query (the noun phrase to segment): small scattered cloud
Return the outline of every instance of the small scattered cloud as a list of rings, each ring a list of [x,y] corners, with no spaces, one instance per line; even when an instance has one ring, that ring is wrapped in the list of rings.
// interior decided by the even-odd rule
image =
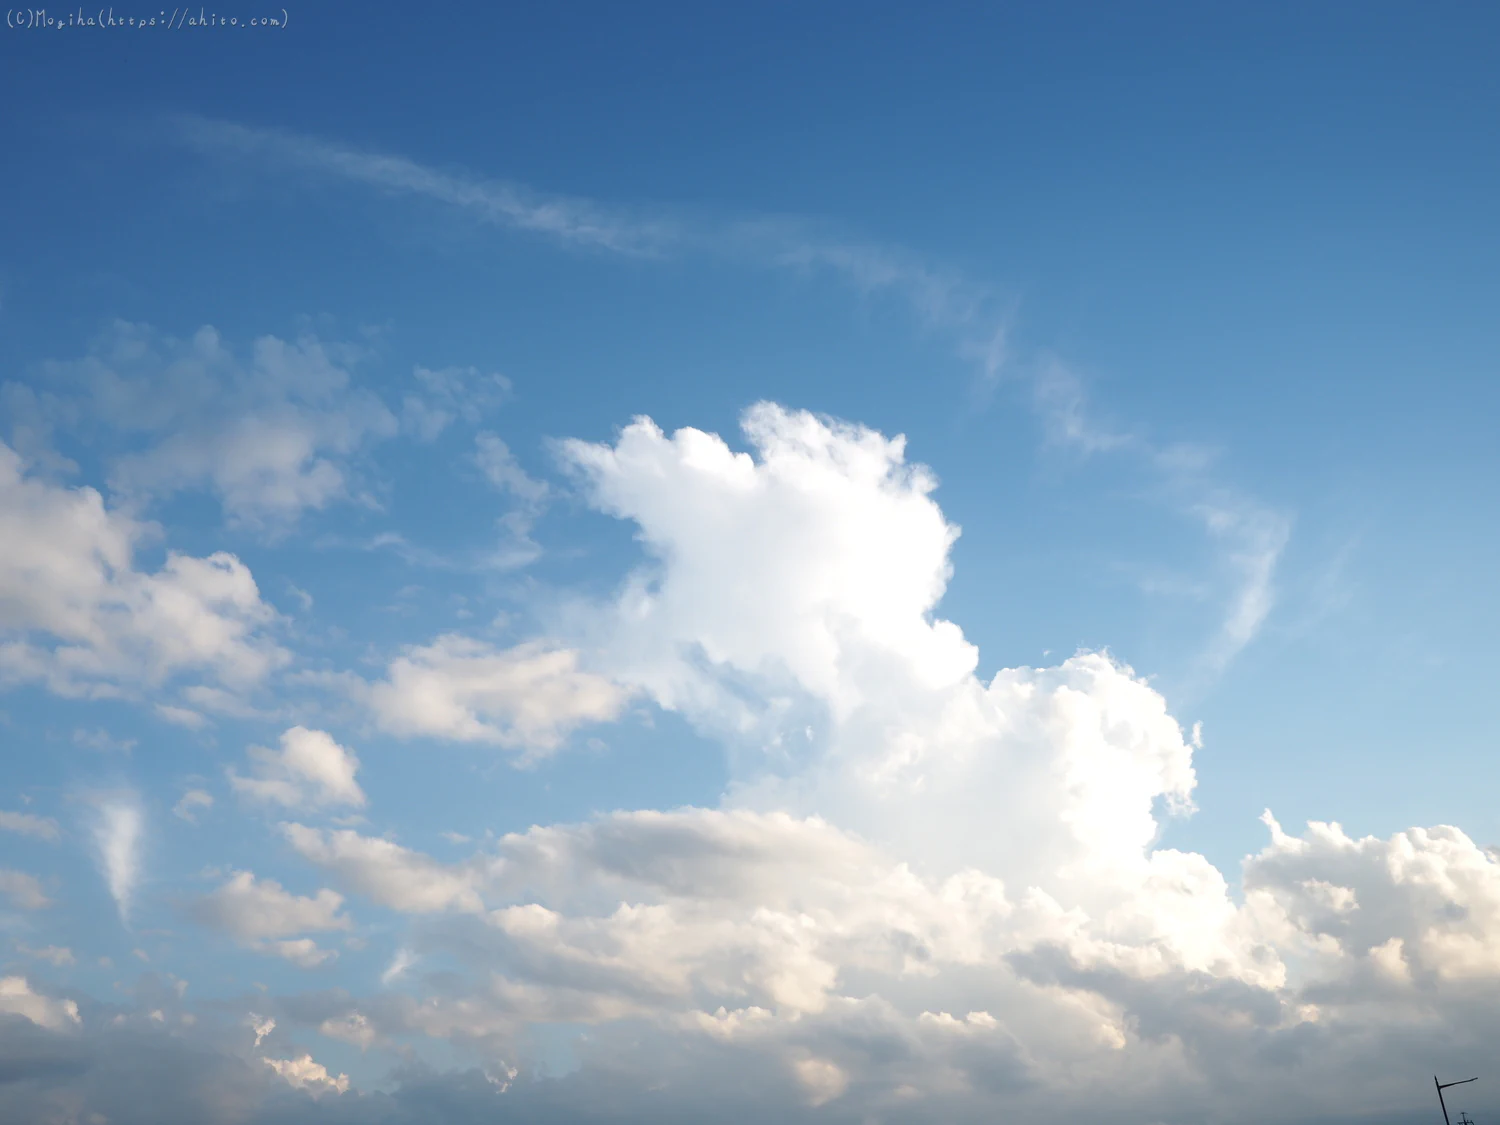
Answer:
[[[15,906],[27,910],[38,910],[52,905],[52,900],[47,897],[43,891],[40,883],[35,876],[10,869],[0,868],[0,894],[6,895]]]
[[[57,820],[32,814],[0,810],[0,829],[21,834],[48,841],[55,841],[61,836]]]
[[[360,764],[353,751],[341,746],[326,732],[296,726],[282,733],[279,751],[252,745],[247,752],[251,765],[251,776],[243,776],[232,769],[227,772],[234,791],[255,799],[290,807],[363,806],[367,798],[355,779]]]
[[[31,948],[19,943],[16,950],[24,955],[48,962],[59,968],[71,966],[77,962],[73,951],[66,947],[51,945],[38,948]]]
[[[202,789],[194,788],[186,791],[173,808],[174,815],[191,824],[197,824],[198,813],[212,808],[214,800],[211,794]]]

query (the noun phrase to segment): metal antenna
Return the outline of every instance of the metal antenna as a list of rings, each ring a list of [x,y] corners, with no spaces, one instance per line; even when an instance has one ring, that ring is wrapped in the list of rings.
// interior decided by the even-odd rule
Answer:
[[[1461,1112],[1460,1122],[1459,1125],[1474,1125],[1472,1119],[1468,1116],[1466,1112]]]
[[[1438,1094],[1445,1121],[1445,1125],[1452,1125],[1448,1115],[1443,1097],[1442,1091],[1453,1086],[1464,1084],[1478,1080],[1477,1077],[1443,1084],[1439,1082],[1436,1076],[1434,1076],[1434,1081]]]

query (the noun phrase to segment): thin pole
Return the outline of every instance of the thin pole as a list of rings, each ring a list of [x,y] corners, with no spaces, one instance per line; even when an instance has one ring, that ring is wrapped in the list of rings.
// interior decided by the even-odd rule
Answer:
[[[1434,1075],[1434,1081],[1438,1094],[1444,1118],[1445,1125],[1451,1125],[1442,1092],[1446,1088],[1475,1081],[1478,1077],[1444,1084],[1439,1082],[1437,1077]]]

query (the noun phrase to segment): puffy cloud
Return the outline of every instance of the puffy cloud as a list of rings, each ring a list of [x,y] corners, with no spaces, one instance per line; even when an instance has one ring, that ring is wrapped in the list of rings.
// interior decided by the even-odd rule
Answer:
[[[0,1011],[22,1016],[38,1026],[52,1030],[62,1030],[80,1022],[77,1004],[70,999],[56,999],[35,992],[26,978],[19,976],[7,976],[0,979]]]
[[[157,685],[180,673],[199,673],[230,689],[248,689],[288,659],[286,653],[267,638],[263,630],[276,616],[262,601],[250,572],[236,557],[222,552],[200,559],[169,551],[160,571],[144,574],[133,567],[133,552],[149,528],[121,513],[107,509],[100,494],[91,488],[64,488],[25,476],[17,453],[0,444],[0,534],[10,546],[0,558],[0,680],[43,680],[52,690],[66,695],[111,694],[124,685]]]
[[[635,423],[612,444],[564,446],[592,504],[636,524],[648,558],[610,602],[557,628],[616,692],[639,691],[729,744],[733,780],[721,808],[623,811],[488,839],[471,857],[449,864],[379,836],[286,823],[284,839],[343,892],[410,915],[380,991],[268,998],[283,1024],[372,1050],[442,1038],[441,1055],[478,1060],[470,1073],[403,1070],[389,1101],[352,1089],[301,1107],[310,1120],[334,1120],[332,1105],[371,1120],[659,1121],[666,1118],[887,1123],[1104,1117],[1131,1125],[1200,1119],[1292,1125],[1337,1114],[1377,1122],[1429,1094],[1410,1089],[1410,1070],[1474,1064],[1500,1031],[1497,859],[1452,827],[1361,840],[1317,823],[1295,837],[1270,821],[1271,843],[1245,865],[1242,897],[1205,857],[1158,846],[1163,816],[1192,811],[1194,746],[1151,685],[1105,654],[1081,653],[1053,668],[1011,668],[981,680],[973,645],[937,614],[956,532],[932,500],[932,474],[907,464],[900,439],[762,405],[746,417],[752,453],[736,453],[718,436]],[[442,638],[390,670],[419,729],[467,732],[474,741],[523,742],[512,663],[536,656]],[[550,1024],[556,1036],[584,1024],[573,1074],[539,1081],[516,1065]],[[334,1091],[340,1081],[308,1056],[281,1049],[255,1066],[296,1092]],[[245,898],[279,897],[303,920],[322,905],[240,875]],[[245,925],[248,941],[298,943],[297,929]],[[580,675],[581,657],[549,674]],[[406,972],[419,956],[441,971]]]
[[[440,912],[451,909],[473,911],[483,908],[476,887],[484,875],[477,867],[450,867],[387,840],[362,836],[351,830],[322,831],[299,824],[282,825],[286,838],[303,857],[334,874],[347,888],[391,909],[416,913]]]
[[[51,841],[59,838],[59,828],[56,820],[30,814],[0,810],[0,829]]]
[[[1423,979],[1500,988],[1478,936],[1489,931],[1489,857],[1458,833],[1407,834],[1390,842],[1328,843],[1316,825],[1300,844],[1282,834],[1246,868],[1244,903],[1204,857],[1158,847],[1160,811],[1191,812],[1194,746],[1151,686],[1105,654],[1082,653],[1053,668],[1003,670],[987,682],[975,677],[976,654],[956,626],[935,618],[956,533],[932,501],[932,475],[906,463],[900,440],[763,405],[746,416],[753,455],[735,453],[717,436],[635,423],[612,446],[564,445],[593,504],[637,524],[650,561],[628,579],[601,626],[579,631],[611,676],[731,742],[735,778],[723,809],[626,812],[507,836],[463,863],[444,864],[381,839],[289,826],[292,844],[355,892],[429,919],[416,942],[457,957],[471,971],[468,984],[423,982],[427,998],[360,1007],[378,1030],[461,1038],[504,1052],[530,1023],[587,1022],[598,1075],[642,1065],[645,1084],[714,1046],[764,1076],[751,1105],[789,1117],[798,1105],[861,1120],[975,1119],[1000,1096],[1020,1120],[1101,1108],[1106,1089],[1121,1120],[1158,1120],[1168,1091],[1189,1108],[1208,1105],[1211,1090],[1246,1089],[1268,1060],[1296,1053],[1319,1075],[1359,1073],[1428,1015],[1393,992]],[[1352,942],[1379,871],[1393,917]],[[646,1021],[665,1037],[644,1057],[624,1045]],[[1297,1120],[1295,1103],[1258,1099],[1258,1119]],[[1359,1040],[1335,1038],[1374,1014],[1381,1017]]]
[[[364,806],[365,795],[354,778],[360,764],[354,752],[341,746],[326,732],[295,726],[282,733],[280,751],[250,746],[248,753],[255,776],[245,777],[231,770],[228,775],[234,789],[253,798],[290,807]]]
[[[859,673],[882,659],[895,659],[926,688],[948,687],[973,671],[978,655],[952,623],[927,619],[950,577],[948,550],[958,535],[929,496],[937,483],[929,470],[904,463],[904,440],[762,403],[745,414],[744,429],[760,456],[733,452],[719,436],[684,428],[669,438],[646,418],[626,428],[612,447],[567,440],[558,447],[565,461],[581,475],[593,505],[639,525],[638,537],[657,565],[636,573],[619,598],[620,633],[613,639],[625,672],[642,682],[665,707],[728,709],[727,691],[712,673],[728,669],[803,689],[847,716],[870,697]]]
[[[291,1059],[275,1059],[267,1058],[263,1061],[290,1086],[307,1091],[315,1097],[328,1093],[343,1094],[350,1088],[347,1074],[340,1074],[336,1077],[332,1076],[323,1065],[315,1062],[310,1055],[305,1054]]]
[[[413,646],[390,664],[385,680],[355,689],[365,699],[381,729],[394,734],[487,743],[536,755],[554,751],[575,726],[614,719],[623,705],[625,693],[607,679],[579,668],[578,652],[534,642],[501,651],[476,640],[449,633],[427,646]]]
[[[269,941],[261,943],[259,948],[277,955],[303,969],[317,968],[337,959],[338,955],[336,951],[320,948],[313,939],[306,938]]]
[[[32,875],[10,869],[0,868],[0,893],[8,896],[13,903],[23,909],[32,910],[44,908],[51,905],[51,901],[44,893],[38,880]]]
[[[1392,987],[1463,987],[1484,981],[1500,983],[1500,861],[1455,827],[1413,828],[1385,838],[1350,838],[1338,824],[1312,823],[1303,837],[1289,836],[1268,812],[1264,818],[1272,833],[1271,845],[1246,862],[1244,881],[1247,899],[1282,929],[1282,937],[1335,976],[1383,978]]]
[[[252,872],[241,871],[193,905],[192,913],[198,921],[226,933],[253,948],[280,956],[305,969],[325,964],[337,956],[333,951],[321,949],[312,938],[286,939],[290,934],[347,930],[353,925],[349,917],[342,913],[343,897],[331,889],[321,889],[312,897],[295,896],[273,880],[257,880]]]

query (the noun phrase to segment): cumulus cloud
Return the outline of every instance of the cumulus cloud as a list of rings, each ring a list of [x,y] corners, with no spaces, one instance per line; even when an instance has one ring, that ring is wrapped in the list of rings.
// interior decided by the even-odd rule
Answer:
[[[275,613],[262,602],[250,571],[235,556],[221,552],[201,559],[169,551],[162,567],[153,574],[134,569],[133,551],[149,529],[128,516],[109,509],[94,489],[59,487],[25,475],[16,452],[0,444],[0,533],[11,546],[0,557],[0,681],[40,681],[64,695],[115,694],[125,685],[155,686],[182,672],[204,674],[224,688],[242,690],[253,686],[289,658],[265,633]]]
[[[575,726],[615,719],[624,704],[625,693],[608,679],[581,668],[579,652],[535,641],[504,650],[455,634],[447,634],[426,646],[412,646],[389,664],[385,680],[355,687],[381,729],[394,735],[483,743],[516,750],[531,758],[556,750]]]
[[[247,946],[282,957],[303,968],[313,968],[336,958],[335,951],[321,949],[312,938],[291,938],[287,935],[346,930],[352,928],[352,920],[342,912],[344,897],[330,889],[321,889],[312,897],[293,895],[274,880],[258,880],[252,872],[240,871],[211,893],[194,902],[192,912],[197,921],[230,935]]]
[[[341,746],[326,732],[295,726],[282,733],[279,751],[253,746],[246,751],[251,763],[252,776],[243,776],[231,769],[228,778],[236,791],[255,799],[291,807],[363,806],[367,798],[355,779],[360,764],[353,751]]]
[[[361,1111],[476,1119],[660,1121],[664,1118],[916,1123],[1096,1117],[1138,1125],[1201,1119],[1293,1125],[1337,1113],[1373,1121],[1412,1105],[1410,1070],[1472,1065],[1500,1032],[1500,862],[1455,827],[1357,839],[1331,823],[1291,835],[1268,816],[1269,844],[1244,866],[1241,895],[1204,856],[1159,846],[1165,817],[1192,813],[1196,746],[1150,683],[1102,652],[980,678],[975,647],[939,613],[957,533],[935,503],[933,474],[908,462],[901,439],[767,405],[746,416],[747,453],[712,434],[636,422],[611,443],[562,446],[590,504],[634,524],[646,558],[612,597],[558,626],[611,692],[642,694],[730,747],[731,784],[720,807],[622,811],[485,839],[468,857],[448,863],[379,835],[285,823],[285,842],[340,890],[302,899],[242,872],[211,896],[220,927],[247,942],[298,944],[343,918],[341,892],[408,916],[383,984],[395,983],[418,954],[442,968],[366,996],[327,993],[276,1000],[282,1023],[370,1050],[432,1038],[483,1063],[471,1073],[403,1073],[391,1102],[360,1093],[305,1055],[283,1050],[254,1067],[305,1093],[339,1091],[309,1114],[349,1098]],[[522,730],[513,663],[537,656],[443,642],[407,654],[385,681],[418,731]],[[578,1069],[561,1079],[520,1078],[514,1062],[546,1028],[587,1028],[573,1043]],[[549,676],[584,676],[572,658],[550,665]],[[562,730],[552,711],[538,729]]]
[[[343,1094],[350,1088],[347,1074],[332,1076],[323,1065],[314,1061],[310,1055],[305,1054],[291,1059],[276,1059],[266,1058],[263,1062],[289,1085],[295,1088],[305,1090],[316,1097],[328,1093]]]
[[[281,826],[285,836],[294,849],[311,862],[334,874],[347,888],[391,909],[416,913],[440,912],[451,909],[475,911],[483,905],[476,889],[484,874],[478,867],[451,867],[387,840],[362,836],[350,829],[324,831],[293,823]]]
[[[306,938],[267,941],[256,947],[279,956],[300,968],[307,969],[317,968],[337,959],[338,955],[337,951],[322,948],[312,939]]]
[[[750,454],[697,430],[667,435],[642,419],[611,444],[561,447],[597,508],[634,522],[648,559],[578,633],[610,677],[729,742],[734,778],[724,808],[622,813],[505,836],[461,863],[445,864],[382,839],[287,826],[289,841],[353,893],[428,919],[425,941],[459,958],[473,975],[417,1001],[360,1007],[375,1028],[467,1039],[504,1052],[531,1023],[589,1023],[597,1073],[617,1073],[631,1057],[659,1081],[674,1060],[719,1050],[765,1072],[753,1105],[838,1111],[850,1120],[973,1120],[999,1097],[1025,1121],[1111,1094],[1122,1120],[1157,1120],[1167,1096],[1194,1113],[1214,1089],[1245,1089],[1266,1052],[1294,1052],[1319,1074],[1350,1073],[1429,1018],[1413,987],[1500,989],[1486,946],[1495,860],[1454,829],[1360,842],[1314,825],[1302,839],[1275,830],[1270,848],[1247,864],[1242,902],[1204,857],[1157,846],[1162,816],[1192,812],[1194,746],[1154,688],[1105,654],[1081,653],[1053,668],[1013,668],[979,680],[974,646],[935,612],[950,575],[949,552],[957,534],[933,501],[933,475],[906,462],[901,440],[766,405],[746,415]],[[643,1020],[665,1037],[648,1059],[624,1045]],[[1295,1120],[1296,1104],[1261,1098],[1259,1119]],[[1379,1032],[1350,1032],[1379,1011]],[[1047,1075],[1069,1074],[1064,1092]]]
[[[80,1022],[77,1004],[70,999],[56,999],[35,992],[26,978],[19,976],[7,976],[0,979],[0,1011],[21,1016],[41,1027],[56,1031],[65,1029]]]

